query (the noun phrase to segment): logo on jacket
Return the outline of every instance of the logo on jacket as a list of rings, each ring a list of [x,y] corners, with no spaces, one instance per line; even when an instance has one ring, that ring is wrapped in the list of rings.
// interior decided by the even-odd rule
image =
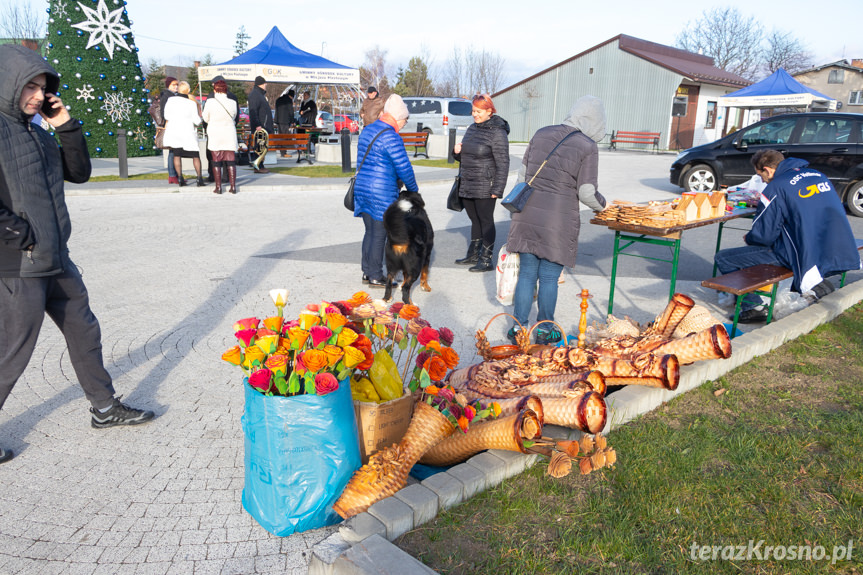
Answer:
[[[823,192],[827,192],[831,191],[831,185],[827,182],[818,182],[820,183],[808,186],[803,190],[799,190],[798,193],[799,197],[803,198],[807,198],[811,197],[816,194]],[[804,190],[809,193],[803,194]]]

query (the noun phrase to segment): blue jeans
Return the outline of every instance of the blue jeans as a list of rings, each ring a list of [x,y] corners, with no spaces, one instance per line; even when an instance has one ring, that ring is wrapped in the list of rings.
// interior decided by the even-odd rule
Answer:
[[[174,164],[174,155],[172,150],[169,150],[168,159],[168,175],[172,178],[177,177],[177,173]]]
[[[362,242],[362,263],[361,261],[362,272],[371,279],[384,279],[383,264],[386,241],[386,233],[383,222],[375,220],[371,215],[364,212],[361,214],[365,228],[365,232]]]
[[[561,264],[546,260],[529,253],[519,253],[519,272],[517,284],[513,298],[515,318],[527,329],[530,325],[528,321],[533,300],[535,288],[539,280],[539,288],[537,294],[537,304],[538,308],[537,321],[548,320],[554,320],[554,316],[558,292],[558,281],[563,268]],[[543,328],[549,329],[554,327],[550,324],[543,324]]]
[[[714,259],[720,273],[725,274],[756,265],[767,264],[782,266],[771,247],[752,245],[735,248],[723,249],[716,253]],[[744,295],[741,310],[750,309],[767,302],[760,296],[751,293]]]

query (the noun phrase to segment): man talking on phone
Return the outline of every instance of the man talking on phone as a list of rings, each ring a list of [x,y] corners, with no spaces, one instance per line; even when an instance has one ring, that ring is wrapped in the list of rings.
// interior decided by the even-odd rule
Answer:
[[[154,418],[154,413],[129,407],[114,396],[112,380],[103,363],[100,327],[89,306],[88,295],[80,273],[70,257],[67,245],[71,230],[70,218],[65,202],[63,180],[81,184],[89,179],[91,171],[90,159],[81,125],[73,119],[56,93],[59,86],[59,75],[38,53],[19,45],[1,45],[0,50],[0,409],[24,371],[33,353],[45,313],[56,323],[67,343],[69,357],[80,385],[90,403],[91,425],[96,428],[141,424]],[[38,112],[51,125],[60,141],[59,147],[54,137],[30,121]],[[12,451],[0,447],[0,464],[12,458]]]

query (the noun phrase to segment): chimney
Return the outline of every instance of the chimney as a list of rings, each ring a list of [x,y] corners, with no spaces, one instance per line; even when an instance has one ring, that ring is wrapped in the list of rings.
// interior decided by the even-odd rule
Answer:
[[[851,64],[853,66],[859,68],[863,68],[863,59],[852,59]]]

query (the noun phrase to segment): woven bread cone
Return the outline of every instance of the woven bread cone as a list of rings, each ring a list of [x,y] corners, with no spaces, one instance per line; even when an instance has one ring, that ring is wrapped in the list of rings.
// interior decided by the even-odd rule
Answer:
[[[542,406],[542,401],[538,395],[530,395],[520,398],[515,398],[504,400],[495,400],[501,408],[501,412],[498,418],[507,416],[519,413],[524,410],[528,409],[534,412],[538,418],[541,425],[544,423],[544,410]]]
[[[732,347],[730,339],[724,325],[718,324],[708,329],[677,340],[672,340],[654,349],[652,354],[675,354],[682,365],[690,364],[696,361],[712,359],[725,359],[731,356]]]
[[[669,339],[679,324],[694,305],[694,300],[685,294],[675,293],[662,314],[657,321],[653,329],[654,333],[664,338]]]
[[[669,381],[663,378],[647,377],[609,377],[607,381],[609,385],[614,385],[618,386],[623,385],[634,385],[659,388],[671,390],[676,389],[669,386]]]
[[[596,369],[603,373],[606,385],[645,385],[659,387],[670,390],[676,389],[679,383],[680,373],[680,362],[676,356],[670,354],[660,355],[644,353],[632,360],[624,360],[601,356],[597,357]],[[635,381],[640,379],[646,379],[650,381]]]
[[[543,398],[543,405],[546,424],[552,424],[577,429],[589,433],[600,433],[605,426],[607,418],[607,408],[604,398],[599,394],[592,391],[587,391],[579,396],[560,398]]]
[[[532,410],[525,409],[518,413],[471,425],[466,433],[456,433],[442,440],[428,450],[420,460],[421,464],[436,466],[453,465],[464,461],[475,454],[488,449],[496,449],[526,453],[523,443],[525,439],[533,439],[523,437],[522,427],[526,418],[531,420],[530,428],[538,430],[534,436],[541,435],[541,424],[538,417]]]
[[[364,511],[374,503],[394,494],[406,485],[408,474],[413,466],[427,450],[442,439],[452,434],[456,430],[449,419],[424,401],[420,401],[415,406],[412,420],[401,442],[372,455],[368,463],[360,468],[352,477],[333,507],[334,511],[346,519]]]
[[[451,371],[447,378],[446,382],[454,387],[458,388],[471,378],[471,374],[476,371],[476,366],[470,366],[470,367],[458,369]]]
[[[591,389],[601,395],[605,395],[607,385],[603,373],[597,370],[586,370],[581,372],[566,374],[547,376],[538,379],[537,383],[524,386],[525,389],[540,396],[547,395],[561,395],[562,391],[559,385],[564,384],[563,389],[574,389],[581,383],[588,385]]]
[[[708,309],[700,305],[695,305],[684,318],[680,323],[672,336],[673,339],[680,339],[693,333],[697,333],[701,331],[723,322],[714,317]]]

